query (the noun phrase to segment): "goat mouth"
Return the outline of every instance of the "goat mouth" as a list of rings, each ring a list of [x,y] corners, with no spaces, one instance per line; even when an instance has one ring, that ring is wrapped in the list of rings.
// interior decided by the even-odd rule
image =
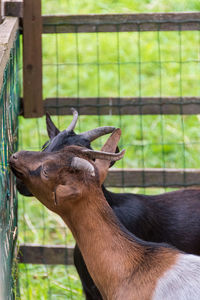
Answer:
[[[10,163],[10,167],[12,171],[17,178],[22,179],[24,176],[24,174],[18,170],[11,164]]]

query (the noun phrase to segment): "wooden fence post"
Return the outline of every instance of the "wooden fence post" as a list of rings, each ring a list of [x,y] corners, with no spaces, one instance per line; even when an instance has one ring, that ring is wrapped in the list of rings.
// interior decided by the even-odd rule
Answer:
[[[23,97],[23,101],[24,117],[30,118],[33,117],[39,117],[43,115],[43,108],[42,85],[42,28],[41,5],[41,0],[24,0],[23,15],[23,90],[24,94]]]

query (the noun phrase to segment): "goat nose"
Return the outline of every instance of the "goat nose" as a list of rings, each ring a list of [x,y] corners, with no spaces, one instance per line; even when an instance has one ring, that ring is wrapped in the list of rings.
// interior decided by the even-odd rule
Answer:
[[[14,160],[17,160],[17,155],[15,154],[13,154],[12,157]]]

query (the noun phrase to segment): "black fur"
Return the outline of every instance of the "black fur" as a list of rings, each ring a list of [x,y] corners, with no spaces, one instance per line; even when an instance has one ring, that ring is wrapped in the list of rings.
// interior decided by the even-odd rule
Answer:
[[[168,243],[185,252],[200,255],[200,190],[194,189],[189,189],[172,192],[154,196],[131,194],[119,194],[111,193],[102,186],[105,197],[120,221],[128,230],[143,240],[162,243],[160,242]],[[85,292],[87,300],[98,300],[102,299],[88,272],[80,251],[76,245],[74,255],[74,262],[82,282],[83,288]]]
[[[122,194],[112,193],[107,190],[102,186],[103,191],[106,199],[123,225],[131,232],[143,240],[155,242],[161,242],[168,243],[188,253],[200,255],[200,190],[196,189],[186,189],[154,196],[131,194],[126,193]],[[103,299],[93,282],[88,272],[77,244],[74,252],[74,262],[82,282],[83,287],[87,300],[98,300]],[[52,138],[43,151],[50,152],[58,150],[67,145],[77,145],[86,147],[91,149],[90,142],[77,135],[72,130],[69,134],[65,131]],[[21,187],[21,193],[28,194],[26,187]]]
[[[40,176],[41,171],[42,167],[41,166],[39,167],[35,170],[29,170],[29,174],[32,176]]]

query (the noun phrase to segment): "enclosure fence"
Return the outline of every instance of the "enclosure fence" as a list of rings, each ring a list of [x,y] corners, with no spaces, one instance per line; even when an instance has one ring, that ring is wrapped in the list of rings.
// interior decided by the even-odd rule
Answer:
[[[32,13],[17,0],[14,4],[6,2],[6,14],[22,17],[26,9],[26,16],[23,20],[24,54],[24,93],[21,99],[20,124],[26,124],[31,139],[22,133],[19,147],[28,150],[40,150],[47,138],[44,119],[24,120],[22,116],[33,118],[42,116],[48,110],[59,129],[66,128],[71,119],[71,107],[76,108],[80,115],[76,132],[81,132],[99,126],[110,125],[122,128],[122,137],[119,149],[126,148],[126,156],[115,168],[110,170],[105,185],[115,191],[121,189],[149,193],[165,191],[169,188],[200,186],[200,130],[200,84],[200,13],[110,15],[43,16],[40,21],[39,8],[35,6],[35,24],[30,24]],[[37,202],[20,197],[20,250],[19,258],[21,273],[22,299],[30,299],[38,296],[32,287],[40,284],[38,277],[44,277],[43,284],[49,300],[55,296],[70,299],[83,299],[81,292],[74,291],[74,271],[67,266],[73,264],[73,241],[67,229],[58,219],[48,212]],[[31,58],[27,53],[32,53],[43,44],[42,60],[40,56]],[[105,138],[94,143],[94,147],[100,148]],[[66,277],[64,283],[68,288],[64,289],[60,280],[61,276]],[[29,82],[34,82],[32,88]],[[43,77],[43,91],[41,89]]]
[[[99,124],[103,124],[103,116],[118,116],[117,126],[122,127],[122,120],[125,115],[133,115],[136,122],[139,116],[140,130],[140,168],[132,170],[128,169],[110,171],[106,184],[113,187],[176,187],[198,185],[200,181],[199,170],[190,169],[186,159],[187,145],[184,134],[184,115],[195,115],[200,113],[199,80],[200,76],[199,69],[200,28],[199,13],[159,14],[80,16],[43,16],[43,43],[46,56],[43,60],[44,98],[43,106],[45,111],[49,111],[52,115],[63,115],[70,114],[70,107],[75,107],[81,115],[97,115],[99,119]],[[143,129],[145,117],[150,115],[159,116],[160,120],[159,124],[161,153],[160,168],[152,169],[145,163],[145,149],[148,145],[144,143]],[[182,161],[180,165],[168,168],[165,158],[165,136],[165,116],[179,116],[178,122],[182,132],[182,136],[174,142],[182,153]],[[53,88],[49,90],[49,75],[50,71],[52,77],[51,82]],[[195,48],[190,47],[191,38]],[[49,42],[53,49],[47,50]],[[49,50],[51,57],[46,54]],[[53,33],[51,37],[46,36]]]
[[[9,155],[17,150],[18,139],[18,125],[19,103],[19,79],[18,75],[19,51],[19,45],[18,22],[17,18],[6,18],[0,26],[0,164],[0,241],[0,299],[15,299],[15,286],[14,282],[16,278],[13,276],[14,272],[15,245],[17,237],[17,196],[14,177],[9,171],[8,164]]]

